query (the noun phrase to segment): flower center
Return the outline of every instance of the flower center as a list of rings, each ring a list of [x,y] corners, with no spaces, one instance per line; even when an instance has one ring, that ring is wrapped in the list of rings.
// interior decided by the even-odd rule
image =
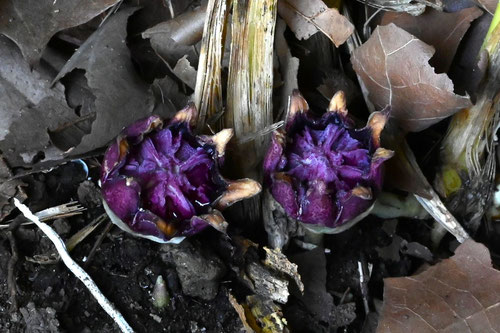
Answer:
[[[217,188],[212,175],[215,169],[215,164],[208,151],[198,144],[193,136],[188,133],[186,129],[180,126],[166,128],[157,132],[147,135],[141,143],[131,148],[125,164],[121,171],[123,175],[134,177],[139,183],[142,190],[140,195],[143,209],[147,209],[168,221],[180,221],[191,218],[192,216],[206,213],[210,204],[215,198]]]
[[[327,188],[347,191],[351,189],[362,181],[362,176],[369,172],[370,166],[370,156],[368,150],[363,148],[362,143],[352,137],[347,129],[336,124],[330,123],[323,129],[314,129],[306,125],[292,136],[293,143],[286,153],[285,151],[288,162],[285,171],[299,181],[306,184],[311,180],[324,182],[327,186]]]

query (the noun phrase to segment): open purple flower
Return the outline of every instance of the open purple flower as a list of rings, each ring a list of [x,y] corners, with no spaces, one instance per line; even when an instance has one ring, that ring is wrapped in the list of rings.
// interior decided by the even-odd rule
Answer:
[[[393,152],[380,147],[380,134],[387,120],[388,112],[376,112],[371,115],[365,128],[357,130],[353,128],[353,122],[348,118],[344,92],[337,92],[330,102],[329,109],[320,117],[310,111],[307,103],[297,90],[290,98],[288,114],[285,126],[273,133],[272,141],[264,161],[264,173],[272,195],[290,217],[302,222],[307,228],[317,232],[335,233],[344,230],[367,215],[372,207],[377,193],[381,190],[383,178],[382,163],[393,156]]]
[[[103,162],[101,176],[101,183],[104,206],[112,221],[126,231],[159,242],[179,242],[186,237],[197,233],[209,226],[224,232],[227,224],[220,211],[236,202],[254,195],[260,192],[260,184],[248,178],[230,182],[219,174],[219,166],[223,162],[225,147],[234,132],[230,129],[225,129],[213,136],[194,136],[190,129],[197,124],[197,112],[193,104],[178,112],[164,127],[162,120],[157,116],[151,116],[135,123],[124,129],[106,151]]]

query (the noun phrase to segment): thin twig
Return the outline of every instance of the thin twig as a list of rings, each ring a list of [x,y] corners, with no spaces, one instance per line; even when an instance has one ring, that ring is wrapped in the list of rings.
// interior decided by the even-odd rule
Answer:
[[[15,312],[18,310],[17,299],[17,287],[15,275],[15,266],[18,259],[18,255],[15,237],[12,231],[8,231],[7,234],[11,248],[11,256],[9,260],[8,266],[7,283],[10,296],[10,302],[11,306],[10,308],[11,312]]]
[[[114,224],[111,222],[109,220],[105,228],[101,234],[100,234],[93,247],[89,253],[83,265],[86,269],[90,263],[96,251],[104,239],[104,238],[109,232],[113,226]]]
[[[38,217],[33,214],[27,206],[23,204],[16,198],[13,199],[16,206],[23,214],[27,218],[35,223],[47,236],[53,243],[60,256],[64,263],[77,278],[81,280],[101,306],[115,322],[118,325],[122,332],[133,332],[133,330],[118,310],[114,306],[101,292],[98,287],[92,279],[71,257],[67,251],[65,244],[56,232],[48,225],[40,221]]]
[[[365,272],[364,262],[358,261],[358,268],[359,278],[360,288],[362,296],[365,313],[367,316],[370,312],[370,310],[368,302],[368,292],[367,283],[368,283],[367,279],[367,275]]]
[[[45,221],[53,219],[70,217],[81,214],[86,209],[77,202],[73,201],[68,203],[53,207],[51,207],[36,213],[35,214],[41,221]],[[17,219],[18,218],[9,221],[5,224],[0,224],[0,229],[5,229],[12,230],[19,226],[33,225],[33,222],[25,222],[25,218]]]

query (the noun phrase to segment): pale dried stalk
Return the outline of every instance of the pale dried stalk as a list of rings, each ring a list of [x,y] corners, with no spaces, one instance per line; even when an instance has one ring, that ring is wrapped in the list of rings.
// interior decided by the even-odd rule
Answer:
[[[194,97],[194,102],[199,113],[198,130],[200,131],[204,129],[207,118],[212,116],[221,111],[222,107],[222,91],[221,70],[224,42],[224,28],[227,16],[227,0],[208,0],[207,13],[203,33],[202,44],[199,59]]]
[[[243,1],[233,0],[232,32],[231,50],[227,91],[227,108],[224,118],[224,126],[234,128],[237,140],[245,138],[252,134],[259,133],[272,124],[273,53],[277,6],[277,0],[247,0]],[[254,136],[252,141],[240,142],[234,156],[235,168],[240,176],[260,179],[259,166],[266,148],[268,140],[268,135]],[[244,202],[243,209],[252,221],[260,217],[260,204],[258,198]]]
[[[473,230],[477,230],[485,213],[490,205],[494,189],[494,182],[496,166],[496,154],[495,147],[497,143],[496,133],[500,124],[500,24],[493,28],[487,37],[481,56],[490,59],[486,79],[479,91],[476,104],[469,109],[464,110],[454,115],[441,146],[441,167],[435,181],[437,191],[447,199],[448,206],[451,210],[464,217],[469,227]],[[500,10],[498,10],[498,14],[500,18]]]
[[[433,218],[437,221],[449,232],[454,235],[457,240],[462,243],[470,237],[463,227],[461,226],[455,218],[448,210],[439,197],[432,189],[431,191],[432,197],[429,199],[420,196],[416,194],[413,194],[418,201],[429,213]],[[440,239],[434,239],[435,245],[439,244]]]
[[[236,138],[245,137],[249,134],[258,132],[272,125],[272,100],[274,31],[276,19],[276,0],[266,0],[262,1],[252,0],[241,1],[233,0],[232,37],[228,84],[227,109],[224,118],[225,126],[234,128]],[[262,158],[267,141],[267,136],[255,137],[252,142],[242,147],[241,155],[246,157],[244,163],[247,170],[255,169]]]
[[[110,316],[120,328],[122,332],[133,332],[133,330],[123,317],[114,306],[101,292],[98,287],[92,279],[71,257],[67,251],[65,244],[56,232],[49,226],[41,221],[37,216],[33,214],[27,206],[23,204],[16,198],[14,198],[14,204],[22,213],[25,217],[35,223],[47,236],[53,243],[60,256],[64,263],[73,274],[84,283],[84,284],[101,306]]]

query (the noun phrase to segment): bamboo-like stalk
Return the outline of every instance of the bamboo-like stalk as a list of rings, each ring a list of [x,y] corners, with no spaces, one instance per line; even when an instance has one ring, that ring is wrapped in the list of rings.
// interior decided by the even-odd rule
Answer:
[[[233,155],[230,161],[237,177],[248,177],[260,180],[261,176],[259,166],[266,148],[268,135],[259,135],[264,129],[272,124],[273,52],[277,5],[277,0],[233,0],[233,13],[231,29],[231,50],[227,91],[227,106],[224,118],[224,126],[234,128],[237,146],[233,151]],[[245,218],[255,222],[260,216],[260,198],[245,201],[242,205],[242,213]],[[247,137],[254,134],[251,141],[238,141],[239,138]]]
[[[446,200],[450,209],[458,216],[462,217],[471,231],[476,231],[489,205],[494,189],[494,182],[496,163],[496,153],[494,147],[498,143],[495,136],[500,123],[500,26],[498,22],[500,18],[500,5],[497,10],[489,32],[483,45],[483,53],[489,57],[489,63],[486,74],[486,79],[479,89],[476,104],[470,108],[457,113],[453,118],[441,146],[441,164],[435,182],[436,188]]]
[[[207,119],[222,110],[222,86],[221,71],[224,42],[224,32],[227,16],[227,0],[209,0],[207,6],[207,13],[203,32],[202,45],[199,59],[194,97],[194,102],[199,113],[198,130],[200,131],[204,130]]]

